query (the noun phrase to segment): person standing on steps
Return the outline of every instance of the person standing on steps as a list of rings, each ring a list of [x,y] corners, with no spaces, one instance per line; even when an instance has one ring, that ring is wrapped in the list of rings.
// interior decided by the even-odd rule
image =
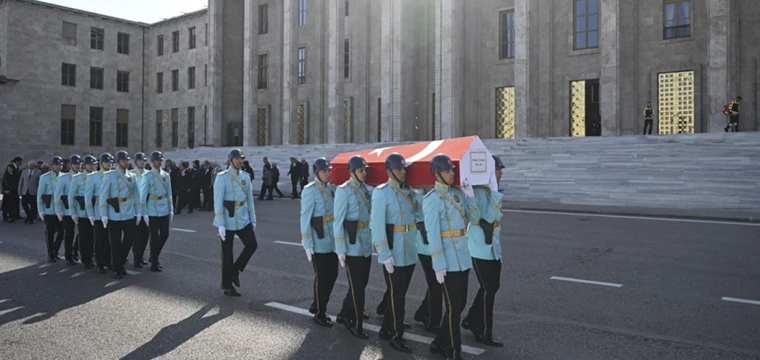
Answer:
[[[136,232],[137,234],[132,248],[134,267],[137,269],[149,264],[144,259],[144,253],[148,245],[150,234],[149,221],[142,221],[137,227]],[[142,186],[150,172],[145,169],[147,159],[144,153],[139,152],[134,154],[134,169],[131,171],[137,182],[138,189],[142,190]],[[140,203],[144,205],[146,198],[145,193],[140,193]],[[148,217],[148,215],[143,208],[142,214]]]
[[[462,327],[469,330],[475,335],[476,341],[489,346],[502,347],[503,343],[493,338],[493,312],[495,296],[500,286],[501,261],[500,224],[503,194],[499,192],[498,185],[502,176],[504,165],[499,157],[493,156],[495,167],[495,171],[488,186],[478,186],[474,188],[475,197],[481,218],[476,222],[471,222],[467,231],[467,240],[472,259],[473,265],[480,287],[467,315],[462,322]]]
[[[92,259],[94,251],[94,235],[93,224],[88,219],[85,199],[86,191],[86,184],[88,177],[94,175],[95,168],[97,161],[92,155],[86,155],[83,160],[85,171],[74,176],[69,187],[68,198],[70,202],[71,214],[72,219],[78,226],[79,242],[81,254],[81,259],[85,269],[92,269],[94,266]]]
[[[650,136],[652,133],[653,123],[654,113],[653,109],[651,105],[651,102],[647,102],[647,105],[644,110],[644,115],[645,121],[643,134],[645,135],[649,134]]]
[[[728,104],[728,109],[729,121],[728,125],[724,129],[725,132],[739,132],[739,105],[743,97],[739,96],[734,99]]]
[[[37,195],[37,201],[40,220],[44,221],[46,228],[46,242],[48,254],[48,262],[57,262],[60,257],[59,250],[64,238],[64,232],[62,223],[56,215],[54,202],[55,190],[58,182],[61,169],[63,165],[63,159],[59,156],[55,156],[51,158],[50,170],[40,177],[39,185]]]
[[[174,211],[172,201],[171,176],[167,172],[161,169],[161,164],[163,160],[163,154],[159,151],[153,151],[150,155],[150,160],[152,164],[151,169],[144,178],[140,188],[140,192],[144,206],[142,213],[149,217],[150,245],[150,270],[154,272],[161,272],[163,267],[159,261],[160,254],[169,236],[169,226],[173,219]]]
[[[56,216],[63,226],[64,232],[64,241],[65,257],[67,265],[76,265],[75,258],[74,242],[76,222],[72,217],[75,210],[73,203],[73,199],[69,199],[69,188],[73,177],[79,172],[82,161],[80,155],[71,155],[69,161],[70,171],[59,175],[55,190],[55,197],[54,201]]]
[[[114,160],[113,156],[109,153],[104,153],[99,156],[100,170],[87,178],[85,190],[85,205],[88,218],[93,227],[96,262],[99,274],[105,274],[108,269],[112,269],[111,266],[112,261],[111,256],[110,238],[102,220],[101,209],[99,205],[100,195],[100,189],[106,173],[111,170]]]
[[[323,157],[315,160],[313,166],[315,180],[307,185],[302,193],[300,216],[300,227],[302,243],[308,261],[312,262],[315,274],[314,287],[314,301],[310,307],[309,311],[314,314],[314,321],[319,325],[325,327],[333,327],[332,321],[326,314],[326,308],[338,274],[338,258],[335,252],[335,243],[333,233],[334,207],[335,186],[329,183],[332,168],[328,160]]]
[[[218,229],[218,233],[221,239],[222,257],[222,288],[224,295],[237,297],[242,295],[232,286],[241,287],[239,276],[244,270],[257,248],[257,241],[255,236],[256,220],[252,188],[252,183],[250,177],[242,168],[245,157],[240,149],[232,149],[227,156],[231,164],[228,169],[218,174],[214,184],[214,208],[215,214],[213,224]],[[245,246],[235,262],[233,252],[233,243],[236,234]]]
[[[467,179],[462,180],[461,188],[454,188],[455,166],[446,154],[438,154],[431,159],[430,170],[436,180],[435,188],[425,196],[423,205],[425,225],[433,267],[438,282],[442,285],[446,309],[440,330],[430,346],[428,351],[454,359],[461,359],[461,335],[459,329],[461,313],[466,305],[469,269],[473,266],[467,243],[466,229],[467,223],[479,222],[480,215],[472,186],[467,183]]]

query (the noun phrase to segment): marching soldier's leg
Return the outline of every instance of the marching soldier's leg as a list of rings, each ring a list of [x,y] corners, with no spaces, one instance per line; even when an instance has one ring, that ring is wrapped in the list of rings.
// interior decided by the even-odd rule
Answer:
[[[150,255],[151,271],[158,272],[162,272],[162,267],[160,266],[159,257],[165,243],[168,237],[169,231],[169,216],[155,217],[150,217]]]
[[[254,233],[252,224],[249,224],[242,229],[236,232],[244,245],[244,249],[243,249],[234,265],[233,272],[235,277],[237,277],[239,272],[242,272],[255,252],[257,248],[257,241]]]
[[[225,240],[221,240],[222,256],[222,289],[224,290],[224,294],[230,296],[240,296],[240,294],[235,291],[232,284],[234,272],[233,242],[234,240],[235,232],[227,230]]]
[[[133,255],[133,259],[135,268],[141,268],[147,264],[144,260],[144,253],[148,244],[148,240],[150,235],[150,229],[148,225],[143,221],[141,221],[136,230],[136,236],[134,242],[132,251]]]
[[[443,286],[444,299],[446,306],[446,311],[442,323],[441,329],[433,342],[454,358],[457,359],[461,358],[461,334],[459,330],[460,317],[463,310],[466,305],[468,280],[469,270],[461,272],[447,272]]]
[[[364,339],[368,339],[368,335],[363,329],[363,311],[365,296],[365,289],[371,264],[371,258],[346,256],[345,264],[347,277],[349,284],[349,290],[343,302],[342,311],[338,314],[344,324],[354,336]]]
[[[440,326],[442,317],[442,290],[441,286],[436,279],[435,272],[432,267],[432,257],[420,254],[418,257],[423,270],[427,286],[426,296],[415,314],[414,320],[424,324],[427,331],[436,334]]]
[[[96,256],[96,262],[98,269],[98,273],[104,274],[106,270],[106,267],[110,266],[110,247],[109,245],[110,241],[108,234],[107,229],[103,228],[102,221],[97,220],[93,228]]]
[[[315,275],[314,289],[316,310],[315,313],[315,322],[322,326],[329,327],[333,326],[332,321],[326,315],[326,309],[332,289],[337,278],[337,269],[338,263],[337,254],[333,253],[314,253],[312,260],[314,265]]]
[[[45,235],[46,243],[48,254],[48,262],[54,262],[58,260],[57,255],[55,243],[54,238],[56,234],[56,224],[57,218],[53,215],[44,215],[45,229]]]
[[[122,248],[120,250],[123,257],[121,267],[123,274],[126,274],[125,264],[126,266],[128,256],[133,245],[137,234],[137,224],[135,223],[135,219],[131,219],[124,222],[124,236],[121,243]]]
[[[501,261],[497,260],[485,260],[473,258],[473,265],[480,284],[480,288],[469,312],[462,325],[465,329],[469,329],[476,336],[476,340],[487,345],[500,347],[504,344],[493,338],[493,311],[495,295],[500,286]]]
[[[121,279],[122,277],[121,268],[121,264],[123,257],[121,253],[122,248],[121,241],[123,226],[123,221],[109,221],[107,225],[107,229],[110,241],[111,267],[114,273],[114,278]]]
[[[382,338],[389,339],[393,347],[404,352],[411,352],[411,349],[406,342],[402,339],[406,328],[404,323],[405,311],[405,302],[406,294],[414,269],[415,265],[401,267],[395,266],[393,274],[389,274],[383,266],[384,275],[390,294],[386,306],[383,324],[380,332]]]
[[[61,246],[64,240],[64,230],[63,223],[54,215],[52,215],[53,221],[55,229],[54,253],[55,257],[60,259],[59,254]]]
[[[92,260],[93,251],[94,243],[94,232],[93,225],[85,218],[81,218],[79,222],[78,228],[80,241],[81,259],[86,269],[90,269],[93,267]]]
[[[69,216],[64,216],[62,224],[64,231],[64,242],[65,258],[68,265],[75,265],[73,254],[73,245],[75,233],[75,225],[72,218]]]

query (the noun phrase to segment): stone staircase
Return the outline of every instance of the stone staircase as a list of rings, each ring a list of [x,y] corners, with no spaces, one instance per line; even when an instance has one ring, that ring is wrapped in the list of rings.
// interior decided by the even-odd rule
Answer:
[[[492,153],[500,156],[507,167],[500,185],[507,190],[505,200],[512,202],[576,205],[678,209],[696,209],[747,212],[760,212],[760,132],[681,135],[568,138],[544,138],[509,140],[483,140]],[[342,152],[393,145],[389,143],[377,144],[354,144],[248,147],[243,149],[257,176],[254,182],[255,189],[260,188],[261,158],[266,156],[281,169],[279,188],[290,193],[290,181],[286,174],[289,167],[289,157],[304,158],[311,164],[316,157],[324,156],[330,159]],[[167,152],[164,158],[191,161],[197,159],[224,162],[230,148],[194,148]]]

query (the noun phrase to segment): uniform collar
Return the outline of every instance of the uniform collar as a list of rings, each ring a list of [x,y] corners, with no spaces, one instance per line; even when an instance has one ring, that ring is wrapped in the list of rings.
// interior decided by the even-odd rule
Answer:
[[[438,181],[437,181],[435,185],[435,188],[439,190],[441,190],[447,192],[451,189],[451,187],[445,184]]]
[[[235,175],[239,175],[241,173],[242,169],[237,169],[232,166],[230,166],[228,170],[229,171],[235,174]]]
[[[390,177],[388,181],[388,184],[392,186],[400,188],[402,187],[401,183],[400,183],[397,181],[392,177]]]
[[[122,175],[126,175],[124,174],[129,170],[125,170],[121,168],[121,167],[117,165],[116,171],[120,174]]]
[[[143,168],[135,167],[134,172],[137,174],[141,175],[145,173],[147,171]]]
[[[161,170],[160,168],[152,168],[151,171],[156,172],[154,173],[160,174]]]
[[[317,177],[316,176],[314,183],[321,186],[322,187],[326,187],[327,185],[327,184],[323,182]]]
[[[358,180],[353,177],[351,177],[350,180],[350,184],[354,185],[352,186],[358,187],[362,185],[362,183],[358,181]]]

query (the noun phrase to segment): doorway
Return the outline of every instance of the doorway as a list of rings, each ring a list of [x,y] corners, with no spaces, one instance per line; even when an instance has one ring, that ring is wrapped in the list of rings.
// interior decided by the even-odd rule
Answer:
[[[571,109],[570,126],[570,136],[574,137],[595,136],[601,136],[600,91],[599,79],[570,81],[570,105]]]

